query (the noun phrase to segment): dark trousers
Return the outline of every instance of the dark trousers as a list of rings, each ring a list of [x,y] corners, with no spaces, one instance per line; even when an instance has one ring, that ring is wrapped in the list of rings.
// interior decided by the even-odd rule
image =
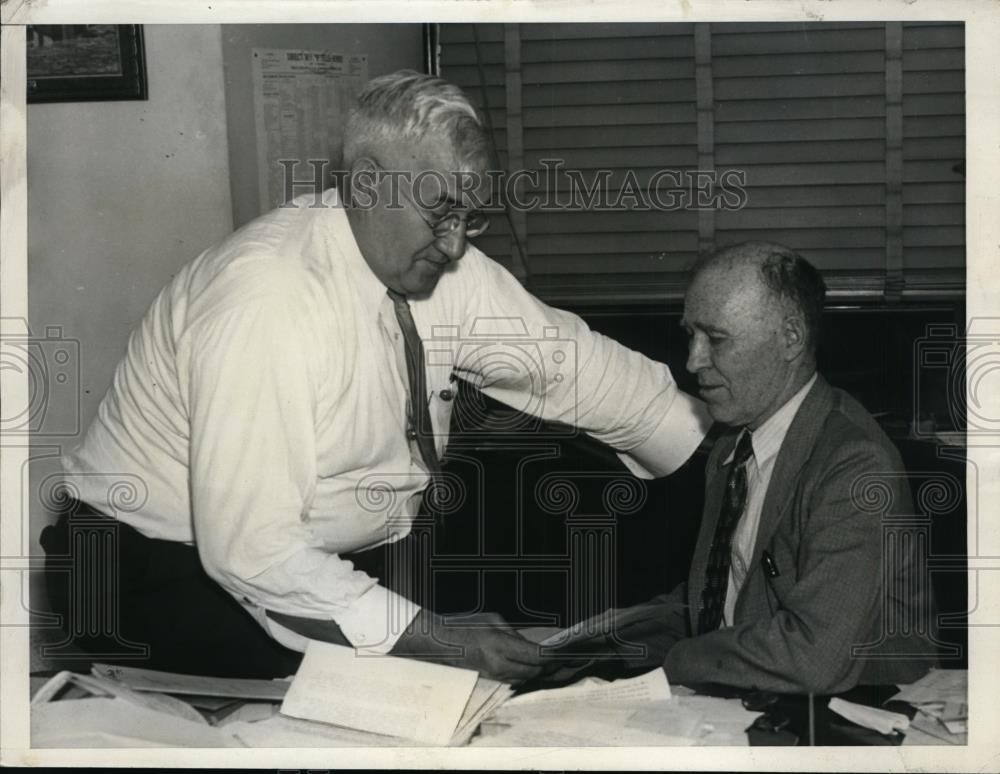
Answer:
[[[46,584],[52,611],[61,617],[68,650],[82,649],[95,661],[168,671],[225,677],[281,678],[295,672],[303,655],[276,643],[234,599],[206,574],[195,548],[182,543],[148,538],[124,523],[102,515],[85,503],[75,501],[54,525],[46,527],[40,539],[46,553]],[[357,568],[381,578],[385,552],[379,549],[349,556]]]

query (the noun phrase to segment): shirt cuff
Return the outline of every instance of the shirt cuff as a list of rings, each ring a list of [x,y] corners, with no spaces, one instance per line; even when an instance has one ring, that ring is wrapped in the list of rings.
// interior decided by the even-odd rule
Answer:
[[[350,607],[334,616],[334,620],[345,636],[356,649],[373,654],[387,654],[421,609],[418,604],[379,585],[375,585],[351,603]]]
[[[668,475],[683,465],[695,451],[711,427],[712,422],[704,402],[678,390],[668,410],[650,436],[642,443],[627,452],[618,453],[619,458],[633,474],[640,478],[648,479]]]

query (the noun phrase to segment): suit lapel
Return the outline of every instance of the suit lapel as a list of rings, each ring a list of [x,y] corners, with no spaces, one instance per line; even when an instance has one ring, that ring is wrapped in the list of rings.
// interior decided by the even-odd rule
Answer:
[[[750,573],[759,566],[762,554],[770,542],[790,504],[798,482],[800,472],[810,456],[822,427],[832,406],[832,387],[819,375],[794,417],[779,451],[765,497],[754,547],[753,561],[748,569]],[[744,583],[742,591],[746,590],[750,584]]]

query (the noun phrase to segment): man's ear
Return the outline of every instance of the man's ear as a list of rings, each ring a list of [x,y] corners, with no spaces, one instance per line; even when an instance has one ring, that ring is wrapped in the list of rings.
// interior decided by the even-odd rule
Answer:
[[[379,167],[370,157],[362,156],[354,160],[351,166],[347,192],[351,209],[361,212],[368,212],[378,203]]]
[[[785,317],[782,324],[781,335],[783,346],[783,358],[789,362],[799,357],[806,350],[808,335],[806,326],[802,316],[793,314]]]
[[[369,156],[359,156],[352,164],[350,171],[353,174],[360,172],[369,172],[377,169],[377,164]]]

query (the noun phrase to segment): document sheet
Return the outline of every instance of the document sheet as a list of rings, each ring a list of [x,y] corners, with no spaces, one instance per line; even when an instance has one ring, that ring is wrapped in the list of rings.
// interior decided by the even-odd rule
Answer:
[[[355,654],[354,649],[312,640],[281,707],[282,714],[369,732],[407,738],[424,744],[447,745],[451,740],[476,685],[478,672],[404,658]]]

